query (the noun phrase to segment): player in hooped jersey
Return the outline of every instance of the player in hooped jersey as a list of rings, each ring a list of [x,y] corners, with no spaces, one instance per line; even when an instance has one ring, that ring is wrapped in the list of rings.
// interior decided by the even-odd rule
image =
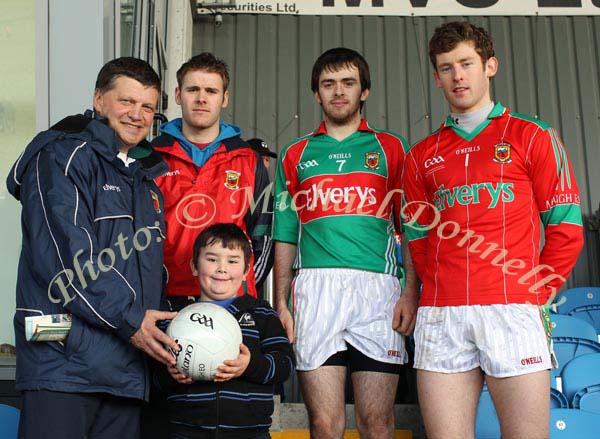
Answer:
[[[546,123],[511,111],[490,98],[490,81],[498,69],[491,38],[485,30],[465,22],[453,22],[438,27],[428,45],[436,85],[442,89],[452,113],[438,130],[414,146],[407,155],[402,178],[406,203],[403,213],[412,259],[423,286],[415,332],[419,400],[428,435],[432,438],[473,438],[477,403],[485,379],[498,413],[503,438],[547,438],[549,421],[549,370],[552,366],[548,315],[542,307],[562,285],[575,263],[583,243],[582,223],[577,184],[563,145],[557,133]],[[544,229],[545,243],[540,254],[540,218]]]
[[[274,216],[275,266],[275,306],[294,346],[301,389],[308,412],[312,439],[342,438],[345,427],[345,380],[347,366],[352,376],[357,426],[363,438],[392,438],[394,433],[393,406],[400,364],[404,363],[406,355],[401,334],[412,334],[417,302],[416,276],[405,254],[406,285],[401,297],[400,280],[402,269],[397,262],[397,250],[394,231],[399,230],[400,208],[400,175],[407,143],[400,136],[372,128],[360,113],[370,89],[369,67],[363,57],[352,49],[336,48],[324,52],[313,65],[311,88],[324,113],[324,120],[316,131],[291,143],[280,153],[275,188],[276,203]],[[294,321],[287,307],[291,288],[293,297]]]

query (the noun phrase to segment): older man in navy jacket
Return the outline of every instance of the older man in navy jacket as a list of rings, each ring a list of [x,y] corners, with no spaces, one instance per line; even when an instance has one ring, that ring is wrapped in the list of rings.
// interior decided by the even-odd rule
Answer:
[[[66,118],[34,138],[14,165],[7,182],[10,193],[21,201],[23,242],[17,282],[17,308],[14,320],[17,355],[16,387],[25,393],[19,433],[21,438],[138,438],[140,401],[148,398],[149,380],[144,352],[165,365],[174,361],[162,344],[178,350],[177,345],[155,326],[158,320],[173,318],[175,313],[159,312],[162,290],[162,261],[164,234],[163,201],[153,179],[167,170],[166,165],[145,140],[151,127],[160,92],[160,79],[146,62],[132,58],[119,58],[108,63],[99,71],[94,96],[94,110]],[[72,316],[72,326],[65,341],[27,341],[25,335],[25,317],[62,314]]]

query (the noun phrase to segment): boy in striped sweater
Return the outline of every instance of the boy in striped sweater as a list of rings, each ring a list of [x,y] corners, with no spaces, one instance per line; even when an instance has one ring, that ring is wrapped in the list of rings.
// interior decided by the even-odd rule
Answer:
[[[277,314],[266,301],[256,299],[248,295],[238,296],[237,291],[248,272],[251,253],[250,243],[241,229],[236,224],[212,224],[196,238],[191,266],[194,276],[198,277],[202,293],[198,301],[207,301],[224,307],[236,318],[242,330],[243,340],[238,358],[226,361],[219,369],[214,381],[193,381],[173,367],[167,367],[171,378],[162,377],[166,386],[171,438],[263,439],[270,437],[271,416],[274,410],[273,395],[274,384],[282,383],[288,379],[294,370],[294,359],[289,341]]]

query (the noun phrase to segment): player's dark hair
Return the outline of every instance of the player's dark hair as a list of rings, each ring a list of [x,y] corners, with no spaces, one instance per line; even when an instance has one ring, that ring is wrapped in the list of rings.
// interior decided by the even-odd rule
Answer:
[[[484,28],[478,27],[468,22],[448,22],[436,28],[429,42],[429,57],[433,66],[437,71],[436,57],[437,55],[449,52],[456,48],[458,44],[465,41],[469,41],[473,43],[476,51],[484,64],[490,58],[494,56],[493,41],[489,34]]]
[[[311,80],[311,90],[317,93],[319,86],[319,79],[322,72],[326,70],[334,72],[346,67],[350,68],[353,67],[358,68],[361,86],[361,91],[371,88],[371,84],[370,73],[368,64],[362,55],[351,49],[340,47],[329,49],[318,57],[313,66]]]
[[[145,86],[155,88],[160,94],[161,88],[161,82],[159,77],[152,67],[145,61],[131,57],[121,57],[108,62],[103,66],[98,74],[95,87],[101,93],[107,92],[114,88],[116,79],[122,76],[128,77],[137,81]]]
[[[230,80],[227,65],[223,60],[216,58],[212,53],[206,52],[202,53],[191,58],[180,67],[176,74],[179,89],[182,87],[183,80],[186,74],[192,71],[201,71],[209,73],[216,73],[221,76],[223,83],[223,92],[227,91]]]
[[[350,68],[354,67],[358,69],[361,88],[361,92],[371,88],[371,83],[369,66],[364,57],[354,50],[342,47],[329,49],[318,57],[313,66],[311,78],[311,89],[314,93],[318,91],[319,85],[319,78],[323,71],[327,70],[331,72],[337,71],[343,68]],[[362,110],[365,101],[360,101],[360,109]]]
[[[208,227],[198,235],[195,241],[193,249],[193,263],[196,268],[199,255],[201,249],[214,244],[220,242],[223,248],[236,249],[241,248],[244,255],[244,265],[246,272],[248,269],[252,252],[251,243],[241,228],[232,223],[218,223]]]

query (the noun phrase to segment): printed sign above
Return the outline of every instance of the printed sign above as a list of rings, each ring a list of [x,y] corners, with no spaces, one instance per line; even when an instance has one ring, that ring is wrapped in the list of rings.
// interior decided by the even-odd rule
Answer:
[[[300,0],[292,1],[270,0],[236,0],[235,5],[223,6],[209,9],[200,7],[203,2],[197,1],[199,14],[212,13],[218,11],[225,13],[307,15],[353,15],[406,16],[444,16],[503,15],[507,16],[524,15],[600,15],[600,0]]]

